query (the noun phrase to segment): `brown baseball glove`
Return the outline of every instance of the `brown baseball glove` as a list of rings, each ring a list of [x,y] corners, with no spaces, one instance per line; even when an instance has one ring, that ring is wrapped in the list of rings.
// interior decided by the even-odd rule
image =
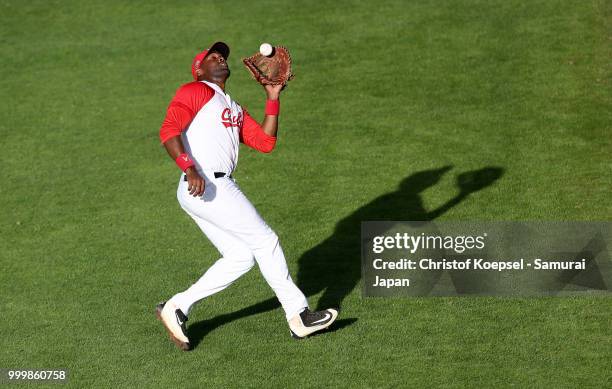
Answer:
[[[265,56],[258,52],[250,57],[243,59],[243,62],[256,81],[263,85],[284,85],[294,77],[291,71],[291,58],[287,49],[282,46],[274,46],[271,56]]]

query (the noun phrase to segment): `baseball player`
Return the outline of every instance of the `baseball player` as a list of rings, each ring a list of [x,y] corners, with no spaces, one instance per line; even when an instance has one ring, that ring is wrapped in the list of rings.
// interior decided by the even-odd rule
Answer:
[[[282,85],[264,87],[267,95],[264,122],[260,125],[235,101],[224,91],[230,72],[227,61],[231,49],[224,43],[217,42],[196,56],[191,64],[194,81],[180,87],[171,102],[160,130],[160,137],[169,155],[183,172],[180,177],[177,192],[178,202],[220,252],[221,256],[193,285],[156,306],[157,316],[162,321],[172,340],[180,349],[187,350],[191,347],[185,324],[191,309],[197,302],[222,290],[251,269],[256,261],[264,277],[281,303],[293,337],[302,338],[330,326],[337,319],[338,309],[310,311],[305,295],[292,281],[278,237],[266,223],[243,193],[232,176],[237,164],[240,142],[263,153],[270,153],[275,146],[280,105],[279,100]]]

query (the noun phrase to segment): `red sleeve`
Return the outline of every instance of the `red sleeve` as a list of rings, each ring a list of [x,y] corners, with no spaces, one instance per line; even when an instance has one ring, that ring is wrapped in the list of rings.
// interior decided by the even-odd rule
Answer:
[[[266,134],[258,123],[250,116],[246,110],[244,110],[244,120],[240,135],[240,141],[250,147],[264,153],[269,153],[274,149],[277,138]]]
[[[206,103],[213,97],[215,92],[209,86],[202,82],[191,82],[179,88],[168,107],[166,116],[160,129],[160,138],[162,143],[173,137],[180,135],[189,125],[195,116]]]

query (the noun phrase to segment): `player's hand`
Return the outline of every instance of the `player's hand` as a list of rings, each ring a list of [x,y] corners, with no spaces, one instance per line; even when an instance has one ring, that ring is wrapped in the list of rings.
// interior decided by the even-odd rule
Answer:
[[[280,94],[284,87],[284,85],[264,85],[264,88],[266,92],[268,101],[269,100],[276,100],[279,98]]]
[[[186,174],[188,181],[188,188],[189,194],[195,197],[203,195],[205,190],[205,182],[203,178],[202,178],[194,167],[190,167],[186,170]]]

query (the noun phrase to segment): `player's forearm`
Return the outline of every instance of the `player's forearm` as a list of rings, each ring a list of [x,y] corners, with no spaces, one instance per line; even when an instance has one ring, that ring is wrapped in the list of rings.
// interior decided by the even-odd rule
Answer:
[[[186,153],[180,136],[176,136],[167,140],[164,144],[164,146],[167,152],[172,159],[176,160],[180,154]]]
[[[270,136],[276,137],[277,136],[278,126],[278,115],[265,115],[265,116],[264,120],[262,124],[262,128],[264,133]]]
[[[169,138],[164,144],[167,152],[172,159],[176,162],[180,169],[187,173],[188,177],[195,173],[195,169],[193,161],[189,157],[185,152],[184,146],[180,136],[174,136],[176,137]],[[191,180],[190,182],[190,189],[191,187]]]
[[[280,90],[276,90],[266,89],[267,100],[266,107],[266,112],[264,120],[262,124],[262,128],[265,134],[275,137],[277,136],[278,126],[278,109],[280,102],[279,100]],[[276,110],[270,107],[271,103],[273,104],[276,103]]]

